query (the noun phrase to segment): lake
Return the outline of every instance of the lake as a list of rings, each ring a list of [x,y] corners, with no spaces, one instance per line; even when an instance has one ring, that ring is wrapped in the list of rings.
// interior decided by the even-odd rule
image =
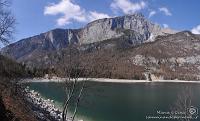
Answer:
[[[191,97],[189,101],[191,100],[191,105],[193,109],[194,108],[196,112],[192,113],[192,120],[199,121],[198,115],[198,110],[200,107],[200,84],[172,83],[137,83],[120,83],[98,82],[87,82],[83,93],[78,111],[77,118],[86,121],[178,121],[175,119],[157,119],[162,117],[169,117],[171,113],[178,113],[180,112],[175,104],[179,102],[184,102],[185,97],[188,95]],[[43,97],[55,100],[55,104],[61,108],[62,108],[63,103],[65,95],[64,87],[64,83],[48,82],[34,82],[25,84],[32,89],[39,92]],[[185,112],[189,111],[190,107],[187,107]],[[70,109],[71,111],[73,108],[73,103]],[[178,105],[183,107],[182,104]],[[183,116],[181,114],[177,116]]]

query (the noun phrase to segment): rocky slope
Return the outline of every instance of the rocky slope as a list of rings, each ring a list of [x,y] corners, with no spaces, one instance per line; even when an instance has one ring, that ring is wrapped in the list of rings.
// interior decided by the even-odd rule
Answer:
[[[132,14],[134,15],[129,15],[118,17],[112,18],[108,18],[97,20],[88,24],[84,27],[76,30],[70,29],[57,29],[28,38],[21,40],[6,47],[2,49],[2,52],[7,55],[19,61],[19,62],[23,62],[25,60],[30,60],[34,58],[38,58],[40,56],[45,56],[49,52],[55,51],[68,47],[69,44],[77,44],[82,45],[94,43],[101,42],[105,40],[116,38],[119,38],[123,36],[128,36],[129,42],[130,44],[135,45],[140,44],[147,41],[153,41],[156,36],[159,35],[163,35],[167,33],[173,33],[173,31],[168,31],[149,21],[141,14]]]
[[[144,78],[144,75],[150,73],[153,79],[170,79],[193,80],[200,80],[200,35],[195,35],[188,31],[182,31],[184,32],[179,32],[175,34],[171,34],[164,36],[157,36],[154,42],[146,43],[137,46],[126,48],[120,48],[116,45],[114,50],[112,49],[102,48],[94,53],[94,55],[89,54],[85,54],[82,60],[87,60],[88,64],[94,66],[92,71],[102,75],[98,76],[100,77],[104,75],[109,78],[120,78],[139,79]],[[112,41],[107,41],[106,45],[114,43]],[[117,38],[114,42],[119,41],[124,41]],[[88,61],[85,57],[89,57],[92,61]],[[99,46],[104,46],[105,43],[101,43]]]
[[[167,79],[172,79],[193,80],[200,80],[200,63],[199,59],[200,49],[200,37],[199,35],[195,35],[188,31],[185,31],[174,34],[165,36],[161,36],[157,37],[155,42],[146,44],[130,50],[129,51],[130,56],[129,57],[133,63],[133,64],[137,65],[142,66],[149,69],[151,73],[153,73]]]
[[[200,80],[199,76],[200,70],[200,56],[199,58],[200,50],[200,35],[195,35],[188,31],[184,31],[175,34],[171,34],[163,36],[159,36],[155,38],[155,41],[134,46],[131,45],[126,37],[111,39],[98,43],[89,44],[76,47],[73,51],[71,59],[74,63],[70,63],[70,52],[69,48],[49,53],[47,56],[25,61],[25,63],[35,67],[48,67],[53,68],[58,76],[66,76],[66,68],[73,64],[78,62],[79,66],[81,67],[79,71],[84,68],[86,69],[91,77],[119,78],[134,79],[145,79],[145,76],[147,73],[151,73],[153,79],[170,79],[193,80]],[[78,53],[73,53],[78,50],[80,50],[80,54],[76,55]]]

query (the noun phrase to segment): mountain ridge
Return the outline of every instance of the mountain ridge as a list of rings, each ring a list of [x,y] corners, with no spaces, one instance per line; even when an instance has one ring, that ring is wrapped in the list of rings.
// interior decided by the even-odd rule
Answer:
[[[158,35],[162,35],[163,33],[161,32],[165,29],[163,29],[158,25],[154,24],[146,19],[145,19],[143,15],[139,13],[140,14],[136,14],[123,16],[112,18],[106,18],[97,20],[89,23],[85,26],[79,29],[59,29],[59,28],[48,31],[35,36],[23,39],[6,47],[3,48],[2,51],[5,54],[18,60],[23,60],[24,55],[25,56],[31,56],[35,51],[39,52],[40,51],[52,51],[59,50],[65,48],[70,44],[81,44],[79,45],[88,44],[104,41],[105,40],[114,38],[118,38],[126,34],[124,33],[125,29],[127,33],[132,33],[132,35],[130,34],[129,38],[133,44],[143,43],[143,42],[149,40],[147,39],[152,39],[151,42]]]
[[[50,34],[54,34],[54,31],[46,33],[39,36],[40,37],[31,38],[32,40],[23,42],[28,42],[32,41],[36,43],[41,40],[41,36],[44,37],[47,33],[47,39],[43,42],[47,42],[44,47],[39,43],[39,48],[35,48],[33,52],[32,50],[30,55],[29,51],[27,51],[28,54],[21,53],[21,57],[17,58],[18,61],[23,63],[31,67],[44,69],[48,68],[52,71],[58,76],[64,77],[66,74],[65,70],[69,65],[69,51],[68,44],[74,42],[72,47],[76,50],[80,51],[79,60],[81,60],[80,65],[87,68],[89,70],[93,69],[88,76],[98,78],[107,78],[140,79],[145,79],[145,74],[150,73],[153,75],[154,79],[169,79],[192,80],[200,80],[200,55],[200,36],[193,34],[189,31],[184,31],[173,34],[162,34],[155,37],[154,41],[149,41],[149,39],[144,39],[145,34],[141,34],[135,30],[118,28],[114,31],[121,33],[125,33],[119,37],[115,37],[101,41],[96,42],[87,44],[87,43],[83,44],[78,41],[71,39],[70,43],[65,43],[64,48],[54,49],[51,50],[52,43],[51,39],[53,39],[53,43],[56,39],[61,40],[66,40],[61,36],[65,36],[69,41],[68,37],[73,38],[73,36],[66,36],[64,32],[61,29],[61,34],[56,33],[57,36],[51,37]],[[27,47],[33,47],[34,43],[29,43],[32,45],[30,46],[26,44],[25,50],[27,50]],[[80,30],[76,30],[74,33],[80,32]],[[72,30],[65,30],[70,33]],[[15,51],[20,55],[20,51]],[[71,61],[77,61],[76,59]],[[61,39],[57,39],[60,37]],[[19,45],[17,45],[20,49]],[[35,39],[40,38],[37,40]]]

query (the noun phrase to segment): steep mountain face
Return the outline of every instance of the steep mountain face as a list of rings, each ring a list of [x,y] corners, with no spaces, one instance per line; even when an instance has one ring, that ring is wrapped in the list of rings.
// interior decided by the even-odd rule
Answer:
[[[57,51],[64,48],[67,48],[69,44],[75,44],[82,45],[94,43],[101,42],[105,40],[116,38],[121,38],[119,37],[125,36],[129,43],[134,46],[145,42],[152,41],[153,41],[156,36],[166,34],[166,31],[166,30],[161,28],[157,25],[152,23],[145,19],[143,15],[141,14],[132,14],[134,15],[130,15],[112,18],[108,18],[97,20],[88,24],[83,28],[75,30],[71,29],[57,29],[28,38],[21,40],[6,47],[2,49],[2,53],[7,55],[21,62],[25,60],[29,60],[40,56],[44,56],[48,53],[53,51]],[[168,31],[167,33],[171,33],[171,30],[170,32]]]
[[[85,44],[92,43],[109,39],[119,37],[124,34],[121,30],[125,30],[134,31],[136,36],[138,35],[142,35],[142,38],[135,39],[136,41],[139,40],[142,42],[149,39],[151,35],[158,35],[162,34],[162,29],[157,25],[152,23],[145,19],[143,15],[141,14],[135,14],[133,15],[129,15],[120,17],[112,18],[108,18],[94,21],[94,22],[88,24],[85,28],[81,30],[80,41]]]
[[[21,40],[6,47],[2,49],[2,51],[3,53],[8,55],[13,58],[19,60],[19,59],[23,60],[23,58],[27,58],[28,57],[30,58],[36,54],[40,54],[45,53],[51,51],[62,49],[67,47],[69,43],[77,43],[78,41],[76,33],[77,30],[72,30],[56,29],[43,34],[37,35],[36,36]]]

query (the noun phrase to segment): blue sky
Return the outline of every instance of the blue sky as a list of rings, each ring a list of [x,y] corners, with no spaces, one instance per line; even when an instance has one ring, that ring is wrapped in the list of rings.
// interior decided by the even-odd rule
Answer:
[[[199,34],[200,32],[200,6],[200,0],[139,0],[13,0],[11,8],[15,16],[17,21],[15,37],[14,41],[20,40],[20,39],[36,35],[49,30],[57,28],[76,28],[83,27],[87,23],[96,19],[107,17],[111,17],[128,14],[131,14],[139,12],[143,13],[147,19],[159,24],[164,27],[168,27],[177,30],[193,30],[194,33]]]

